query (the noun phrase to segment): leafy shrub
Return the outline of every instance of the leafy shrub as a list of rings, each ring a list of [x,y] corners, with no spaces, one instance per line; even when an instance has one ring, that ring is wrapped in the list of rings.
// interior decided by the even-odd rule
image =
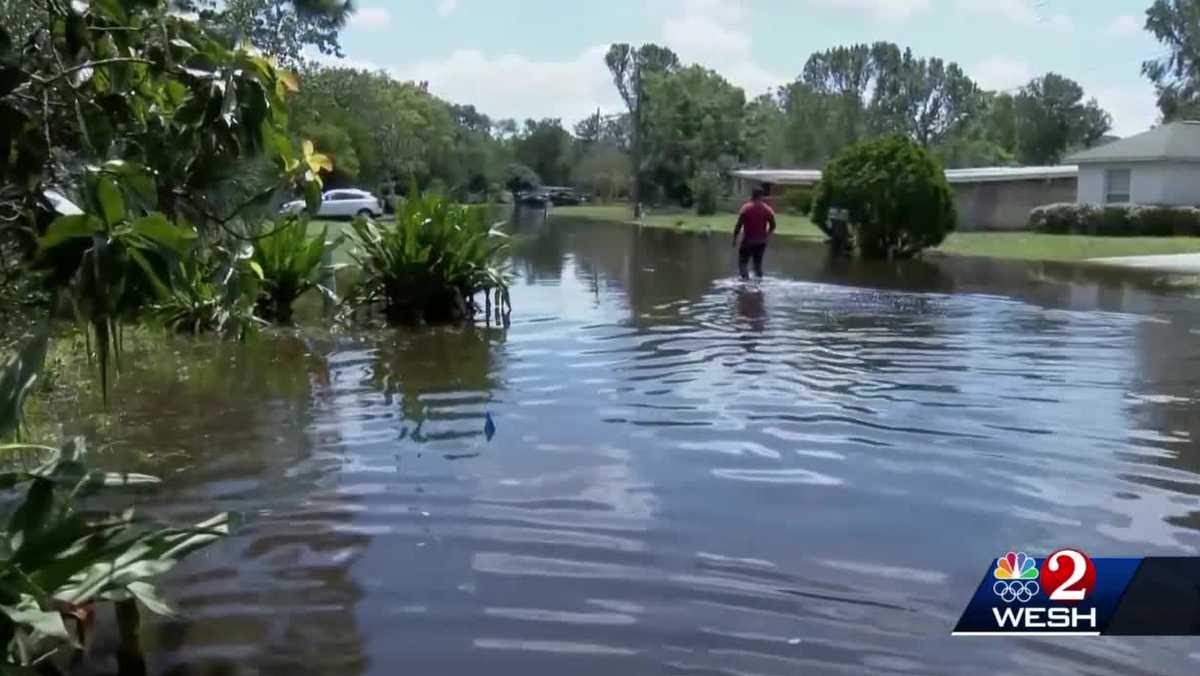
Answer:
[[[1098,207],[1085,204],[1061,203],[1037,207],[1031,211],[1029,219],[1030,230],[1054,234],[1078,234],[1108,236],[1200,236],[1200,210],[1192,207],[1170,207],[1123,204]]]
[[[937,246],[955,226],[956,216],[951,191],[941,166],[925,149],[904,137],[894,136],[860,142],[844,150],[826,168],[818,188],[813,210],[814,221],[830,235],[828,216],[832,208],[844,208],[848,213],[853,243],[865,258],[908,258],[928,247]]]
[[[808,216],[811,212],[815,196],[814,189],[807,187],[790,187],[783,191],[776,201],[783,211],[790,213]]]
[[[720,177],[717,171],[711,170],[701,170],[693,180],[691,187],[697,214],[703,216],[714,215],[717,211],[720,188]]]
[[[508,306],[508,288],[505,276],[497,264],[507,245],[507,236],[490,226],[486,219],[486,208],[464,207],[437,195],[414,196],[397,206],[396,221],[378,224],[369,219],[360,218],[352,223],[351,240],[354,246],[351,256],[362,269],[362,277],[347,299],[352,306],[382,302],[388,322],[400,324],[441,322],[472,318],[478,310],[476,296],[482,292],[490,305],[492,291],[497,293],[497,305]]]
[[[229,514],[221,514],[189,528],[163,528],[135,519],[131,509],[123,513],[102,511],[83,503],[89,495],[107,487],[150,485],[159,481],[149,475],[95,471],[85,465],[86,447],[81,437],[57,447],[21,443],[5,445],[6,458],[0,470],[0,485],[23,492],[6,499],[0,511],[5,525],[0,534],[0,546],[5,554],[0,564],[0,671],[7,673],[65,673],[75,647],[84,642],[98,616],[96,605],[106,602],[115,603],[121,655],[136,650],[141,605],[160,615],[174,612],[152,582],[189,554],[212,543],[229,533]],[[5,413],[0,419],[0,439],[10,438],[18,428],[22,399],[37,376],[47,346],[44,335],[26,344],[19,356],[7,360],[0,376],[0,401],[4,401]]]
[[[300,296],[315,288],[336,302],[333,292],[320,283],[327,270],[322,265],[327,252],[336,246],[344,237],[327,244],[328,227],[315,236],[308,236],[308,220],[288,217],[272,226],[271,231],[255,240],[251,263],[262,278],[257,305],[257,313],[265,319],[284,324],[292,323],[292,306]]]
[[[166,327],[176,332],[195,335],[210,333],[232,338],[242,339],[258,324],[263,322],[254,315],[259,278],[256,270],[247,264],[251,252],[243,250],[225,260],[190,258],[179,262],[172,271],[170,287],[164,290],[162,299],[153,306],[155,317]]]

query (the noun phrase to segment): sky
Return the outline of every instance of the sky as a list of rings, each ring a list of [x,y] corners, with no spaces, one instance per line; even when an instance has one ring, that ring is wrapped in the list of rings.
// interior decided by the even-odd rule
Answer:
[[[577,3],[571,0],[358,0],[358,10],[341,36],[347,64],[385,70],[402,80],[427,81],[432,93],[455,103],[470,103],[493,118],[559,117],[567,126],[598,110],[615,113],[623,108],[602,58],[609,44],[617,42],[666,44],[686,62],[713,68],[753,97],[796,79],[810,53],[834,46],[883,40],[911,48],[916,55],[958,62],[983,88],[1011,89],[1049,71],[1073,78],[1113,116],[1113,132],[1121,136],[1142,132],[1158,121],[1153,88],[1140,72],[1142,62],[1166,52],[1143,27],[1149,0],[606,0]]]

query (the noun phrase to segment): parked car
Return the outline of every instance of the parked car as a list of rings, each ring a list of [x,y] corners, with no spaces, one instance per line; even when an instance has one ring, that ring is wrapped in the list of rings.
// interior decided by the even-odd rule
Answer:
[[[550,199],[555,206],[571,206],[578,205],[586,201],[580,193],[573,188],[555,188],[546,190]]]
[[[371,193],[366,191],[355,189],[337,189],[325,192],[317,216],[327,218],[353,218],[360,215],[378,217],[383,216],[384,208],[382,201]],[[305,202],[301,200],[294,200],[283,205],[281,211],[285,213],[298,213],[305,208]]]

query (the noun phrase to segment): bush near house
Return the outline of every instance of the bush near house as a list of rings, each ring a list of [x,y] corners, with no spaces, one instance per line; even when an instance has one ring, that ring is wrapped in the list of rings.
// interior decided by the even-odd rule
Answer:
[[[1031,211],[1029,219],[1029,228],[1035,231],[1053,234],[1072,234],[1110,236],[1200,236],[1200,209],[1192,207],[1174,207],[1128,204],[1099,207],[1085,204],[1059,203],[1038,207]]]
[[[791,187],[783,191],[775,200],[778,207],[786,213],[806,216],[810,214],[814,200],[814,189],[807,187]]]
[[[924,148],[904,136],[891,136],[860,142],[844,150],[825,169],[817,190],[812,219],[840,247],[853,246],[864,258],[887,259],[910,258],[926,248],[938,246],[955,227],[956,217],[952,194],[941,164]],[[843,242],[842,234],[828,226],[830,209],[842,208],[848,213],[851,239]]]

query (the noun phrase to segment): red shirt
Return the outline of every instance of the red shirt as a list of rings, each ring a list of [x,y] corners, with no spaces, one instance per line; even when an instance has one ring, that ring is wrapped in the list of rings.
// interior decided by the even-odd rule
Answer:
[[[753,245],[765,243],[768,239],[769,234],[775,230],[775,215],[773,210],[764,202],[749,201],[742,206],[739,213],[737,228],[744,229],[743,245]]]

